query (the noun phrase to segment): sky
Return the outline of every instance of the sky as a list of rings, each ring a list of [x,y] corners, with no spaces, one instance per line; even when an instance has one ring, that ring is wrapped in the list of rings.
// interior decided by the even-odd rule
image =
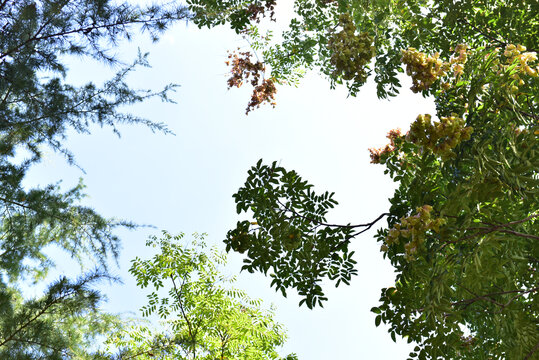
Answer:
[[[105,306],[107,311],[139,314],[138,309],[146,303],[145,291],[138,289],[128,270],[131,258],[150,256],[144,244],[148,236],[166,230],[172,233],[208,233],[207,241],[224,250],[223,240],[228,230],[245,217],[236,215],[232,194],[244,183],[248,169],[262,158],[267,163],[277,161],[288,170],[293,169],[315,186],[316,192],[333,191],[340,204],[328,215],[328,221],[335,223],[361,223],[370,221],[387,210],[395,185],[380,165],[370,164],[368,148],[385,146],[387,131],[399,127],[405,131],[418,114],[435,114],[433,102],[409,91],[411,83],[405,78],[401,95],[388,101],[377,99],[372,81],[366,84],[357,97],[348,97],[344,87],[331,90],[327,81],[315,72],[308,74],[298,87],[278,87],[275,109],[267,105],[245,116],[245,108],[250,97],[250,87],[227,90],[227,50],[249,47],[243,39],[224,27],[203,31],[190,24],[180,23],[172,28],[154,45],[143,34],[120,46],[116,53],[127,62],[135,57],[138,48],[149,53],[150,68],[139,69],[130,76],[129,82],[133,87],[158,89],[171,82],[181,85],[172,97],[178,103],[170,104],[152,100],[124,110],[154,121],[165,123],[175,135],[156,134],[141,126],[120,126],[121,138],[107,128],[93,127],[91,135],[71,133],[66,143],[81,169],[68,165],[62,157],[51,152],[29,174],[26,185],[42,185],[60,180],[65,188],[75,185],[83,176],[88,198],[84,201],[103,215],[154,226],[133,231],[119,230],[124,246],[118,264],[111,270],[123,279],[123,284],[106,285],[102,289],[109,299]],[[298,307],[299,298],[291,290],[287,299],[270,288],[270,279],[258,274],[241,273],[237,286],[255,298],[263,298],[267,307],[273,303],[276,308],[276,320],[287,328],[289,339],[282,351],[283,355],[294,352],[303,360],[342,359],[404,359],[413,348],[401,338],[394,344],[384,326],[375,327],[371,307],[377,306],[381,288],[394,285],[394,273],[388,261],[383,260],[372,229],[353,241],[359,274],[350,285],[336,288],[329,282],[324,287],[329,300],[322,308]],[[114,69],[82,59],[70,59],[69,81],[80,84],[90,81],[98,83],[110,77]],[[70,275],[80,270],[64,257],[58,256],[57,271]],[[237,274],[241,266],[242,255],[230,254],[225,273]]]

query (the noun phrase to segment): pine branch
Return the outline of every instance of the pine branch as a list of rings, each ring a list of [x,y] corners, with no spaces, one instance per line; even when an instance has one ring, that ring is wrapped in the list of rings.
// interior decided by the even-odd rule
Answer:
[[[29,326],[40,317],[43,315],[54,305],[73,294],[77,292],[74,289],[72,292],[68,292],[63,295],[59,297],[53,298],[51,302],[46,303],[44,307],[36,314],[25,323],[23,324],[1,342],[0,343],[0,347],[13,340],[17,334],[18,334]]]

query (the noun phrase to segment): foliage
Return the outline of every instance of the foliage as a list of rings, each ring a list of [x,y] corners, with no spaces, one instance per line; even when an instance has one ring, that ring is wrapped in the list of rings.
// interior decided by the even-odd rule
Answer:
[[[375,324],[386,323],[393,339],[399,334],[418,345],[409,357],[423,359],[534,359],[539,357],[539,289],[537,269],[539,255],[538,184],[539,90],[537,52],[539,48],[539,10],[534,1],[497,0],[493,1],[362,0],[296,0],[295,5],[296,16],[282,35],[282,43],[268,43],[261,54],[277,83],[285,83],[298,68],[319,69],[333,84],[346,83],[351,94],[355,95],[373,68],[379,98],[397,95],[400,84],[398,73],[406,71],[413,81],[412,91],[433,97],[437,108],[436,117],[429,114],[419,115],[405,135],[394,129],[387,135],[391,143],[379,150],[371,149],[372,162],[384,165],[388,174],[398,183],[387,218],[388,225],[376,235],[384,255],[396,269],[396,286],[382,290],[380,306],[374,308]],[[348,225],[325,225],[326,198],[311,194],[310,185],[300,179],[295,172],[259,164],[249,174],[247,182],[234,197],[240,211],[252,211],[256,228],[250,229],[250,221],[240,222],[225,240],[229,249],[247,253],[245,269],[261,271],[274,277],[273,285],[279,288],[296,288],[310,307],[326,299],[319,285],[321,277],[336,279],[332,266],[351,262],[347,247],[354,234]],[[355,62],[362,33],[373,39],[374,61]],[[255,26],[248,18],[231,24],[233,29]],[[205,25],[214,25],[207,20],[227,21],[205,12]],[[346,265],[342,277],[347,280],[355,271]],[[244,9],[257,1],[234,3]],[[225,14],[231,2],[218,2]]]
[[[530,49],[538,49],[537,14],[533,1],[507,0],[486,1],[478,0],[455,3],[451,0],[434,1],[424,0],[295,0],[294,5],[296,16],[291,19],[287,30],[282,33],[282,42],[270,42],[258,49],[259,56],[270,70],[270,77],[277,83],[296,83],[297,77],[303,74],[302,69],[319,69],[330,81],[332,86],[345,83],[352,95],[356,95],[364,81],[364,76],[356,77],[344,76],[335,66],[335,58],[348,58],[353,52],[355,39],[363,34],[373,39],[374,62],[361,64],[362,72],[369,76],[374,68],[378,97],[385,98],[397,95],[401,86],[398,74],[403,71],[401,67],[401,51],[412,48],[449,57],[457,44],[464,43],[473,48],[481,46],[504,46],[509,43],[526,45]],[[270,2],[254,0],[246,1],[193,1],[187,1],[194,14],[193,22],[200,26],[210,27],[227,23],[237,32],[242,34],[252,43],[264,44],[264,35],[250,28],[259,26],[258,21],[254,21],[248,16],[250,8]],[[339,33],[346,46],[336,47],[331,45],[332,38]],[[350,18],[355,26],[355,31],[345,31],[346,23]],[[271,12],[260,9],[256,20]]]
[[[262,164],[261,160],[250,171],[246,183],[234,196],[238,214],[251,211],[255,221],[251,222],[247,220],[238,222],[236,228],[228,232],[225,242],[227,251],[234,250],[247,255],[242,269],[250,272],[259,271],[272,277],[272,284],[286,296],[286,288],[294,287],[303,298],[299,304],[305,303],[309,309],[327,299],[323,294],[320,282],[325,277],[336,281],[336,287],[341,283],[349,284],[352,275],[358,274],[354,267],[356,261],[352,259],[353,253],[348,250],[349,240],[369,228],[383,216],[368,224],[340,226],[326,223],[326,215],[329,209],[338,204],[328,192],[318,195],[311,190],[312,186],[301,179],[295,171],[287,171],[274,163],[270,166]]]
[[[116,44],[123,38],[131,38],[130,25],[139,24],[154,38],[173,20],[188,17],[183,7],[172,8],[153,6],[143,10],[123,2],[115,6],[104,0],[82,1],[72,1],[60,0],[37,2],[31,0],[15,1],[6,0],[1,3],[0,12],[3,30],[0,39],[1,80],[0,87],[2,95],[0,109],[2,117],[6,119],[1,126],[2,144],[1,155],[10,156],[16,147],[24,146],[39,155],[38,145],[47,144],[56,149],[63,149],[61,143],[68,128],[80,132],[88,132],[91,123],[113,126],[120,123],[143,123],[154,129],[164,129],[163,124],[155,124],[128,114],[117,112],[121,105],[140,102],[146,98],[157,95],[166,100],[170,86],[158,93],[130,89],[125,81],[127,74],[136,66],[148,66],[143,55],[132,64],[121,71],[101,88],[91,83],[81,87],[76,87],[65,83],[61,78],[66,75],[65,55],[85,56],[111,64],[117,64],[119,60],[109,53],[108,44]]]
[[[164,231],[161,238],[151,237],[146,245],[159,251],[150,259],[144,260],[137,257],[132,262],[130,273],[135,276],[138,287],[149,288],[153,291],[147,295],[148,303],[141,310],[144,316],[158,315],[164,322],[164,331],[153,330],[143,326],[138,326],[118,332],[108,341],[113,347],[120,347],[120,359],[129,358],[135,356],[139,359],[262,359],[279,359],[275,349],[283,343],[286,337],[281,325],[273,321],[273,311],[260,309],[261,300],[252,300],[242,291],[228,286],[235,278],[227,278],[220,273],[219,266],[226,264],[226,256],[213,248],[207,253],[203,236],[193,235],[193,240],[189,243],[183,240],[183,234],[174,236]],[[292,360],[297,358],[292,354],[285,359]]]
[[[7,288],[2,283],[0,329],[2,336],[0,340],[0,356],[4,359],[33,359],[37,356],[49,359],[64,359],[68,358],[87,359],[93,355],[91,350],[99,339],[99,335],[108,332],[111,327],[116,327],[119,321],[116,316],[103,313],[98,310],[102,297],[100,293],[91,288],[98,281],[105,279],[111,280],[106,273],[98,271],[86,274],[75,280],[70,280],[64,277],[49,285],[42,297],[30,299],[24,299],[16,288]]]
[[[39,161],[43,150],[47,147],[64,154],[69,162],[74,163],[73,155],[62,145],[69,131],[88,133],[92,125],[109,126],[115,131],[118,124],[143,124],[154,130],[167,131],[165,126],[121,111],[122,106],[140,102],[150,97],[158,96],[165,100],[174,86],[170,85],[161,91],[132,90],[126,82],[126,76],[138,66],[147,66],[145,55],[140,55],[131,65],[125,66],[111,79],[101,86],[91,83],[81,86],[75,86],[66,82],[67,56],[74,55],[95,59],[109,65],[121,65],[109,49],[123,39],[130,39],[135,25],[154,39],[174,21],[189,18],[185,7],[172,4],[142,8],[123,3],[104,0],[5,0],[0,2],[0,135],[0,303],[0,357],[8,359],[48,359],[87,358],[95,351],[94,340],[118,320],[98,310],[102,296],[91,287],[100,280],[115,280],[107,274],[107,262],[118,255],[119,241],[113,230],[120,226],[134,228],[133,224],[103,217],[89,207],[81,206],[84,186],[80,184],[65,192],[56,184],[29,189],[22,185],[28,170]],[[99,269],[72,280],[63,277],[48,286],[43,295],[35,298],[24,297],[23,290],[43,279],[54,263],[46,251],[54,247],[62,249],[75,259],[95,262]]]
[[[390,324],[391,330],[419,344],[414,354],[422,358],[444,356],[448,358],[499,359],[532,358],[537,348],[538,293],[537,262],[539,252],[538,189],[539,151],[536,109],[528,104],[537,104],[537,77],[522,69],[524,55],[518,60],[507,50],[502,54],[495,50],[478,49],[471,52],[462,74],[450,77],[448,90],[437,89],[439,122],[432,126],[444,130],[443,136],[436,136],[426,127],[416,126],[421,118],[414,122],[408,134],[394,140],[394,148],[382,154],[379,161],[400,184],[392,200],[388,228],[379,232],[376,238],[383,243],[382,249],[398,272],[395,287],[382,290],[382,305],[374,309],[379,315],[377,320]],[[468,126],[463,128],[463,119],[448,126],[444,116],[458,118],[451,113],[457,110]],[[453,103],[441,103],[449,97]]]

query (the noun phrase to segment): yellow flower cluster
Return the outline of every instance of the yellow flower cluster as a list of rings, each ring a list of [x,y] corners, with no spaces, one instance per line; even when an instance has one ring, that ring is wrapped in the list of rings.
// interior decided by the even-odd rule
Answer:
[[[530,66],[530,63],[537,61],[537,56],[536,52],[526,52],[526,47],[520,45],[508,44],[504,52],[504,56],[507,57],[507,64],[511,64],[516,63],[516,68],[520,73],[530,75],[528,76],[536,77],[538,76],[539,68],[537,65],[535,69]]]
[[[406,136],[406,140],[415,144],[422,146],[425,150],[427,149],[440,156],[444,159],[454,156],[452,149],[456,147],[461,142],[470,138],[473,128],[465,126],[465,121],[461,118],[454,114],[448,117],[442,117],[440,122],[431,123],[431,115],[427,114],[423,115],[419,115],[416,120],[411,125],[410,130]]]
[[[444,62],[439,58],[439,54],[435,53],[433,56],[429,56],[424,53],[419,51],[414,48],[410,48],[406,50],[402,50],[402,56],[401,60],[406,66],[406,73],[412,77],[413,85],[410,89],[415,93],[428,89],[438,78],[446,74],[449,69],[449,64]]]
[[[431,216],[432,208],[429,204],[424,206],[417,208],[417,214],[407,217],[401,218],[401,222],[394,225],[394,227],[390,229],[385,241],[381,248],[382,251],[387,251],[389,246],[399,243],[401,238],[409,239],[411,240],[404,244],[405,252],[405,258],[409,261],[414,260],[419,248],[424,242],[427,232],[430,231],[439,232],[441,227],[446,224],[446,220],[441,217],[435,218]]]
[[[460,44],[455,47],[454,53],[449,62],[442,61],[439,57],[439,53],[435,53],[433,56],[429,56],[424,53],[419,51],[414,48],[410,48],[406,50],[402,50],[402,56],[401,60],[406,66],[406,71],[408,75],[412,77],[413,85],[411,88],[415,93],[428,89],[435,81],[444,76],[451,70],[456,77],[460,76],[463,72],[465,62],[466,64],[468,53],[468,47],[464,44]],[[443,83],[442,88],[446,90],[452,86],[448,83]]]
[[[501,67],[505,70],[514,65],[514,71],[511,76],[511,78],[518,81],[518,85],[515,83],[510,86],[510,91],[516,94],[519,90],[518,86],[523,86],[525,83],[521,76],[537,77],[539,72],[539,65],[536,65],[534,69],[531,64],[537,61],[537,56],[536,52],[526,52],[526,47],[518,44],[508,44],[505,49],[503,54],[506,58],[506,64]]]
[[[458,45],[457,45],[454,51],[455,55],[451,58],[450,62],[451,64],[455,64],[459,63],[461,64],[465,64],[467,60],[468,51],[468,46],[465,44],[460,44]]]
[[[375,53],[375,48],[373,45],[373,39],[368,33],[364,32],[358,35],[355,34],[356,28],[351,16],[345,12],[339,19],[339,24],[342,28],[342,31],[330,35],[328,43],[328,48],[331,52],[330,62],[335,68],[332,74],[333,78],[341,77],[345,80],[353,80],[359,83],[364,83],[368,77],[364,67],[370,62]]]
[[[464,68],[464,64],[466,63],[467,59],[467,45],[463,44],[459,44],[455,49],[455,54],[456,55],[451,58],[449,63],[453,71],[454,75],[458,77],[463,72]]]

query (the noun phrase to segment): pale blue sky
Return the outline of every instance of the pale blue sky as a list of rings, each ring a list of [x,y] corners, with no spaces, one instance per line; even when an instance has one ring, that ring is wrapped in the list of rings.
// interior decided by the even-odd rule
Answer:
[[[68,145],[87,174],[74,167],[69,167],[61,157],[50,153],[41,165],[31,171],[27,184],[43,184],[63,179],[66,186],[74,185],[82,175],[89,195],[88,203],[103,214],[157,227],[130,232],[123,231],[123,250],[117,272],[126,284],[104,287],[109,299],[107,309],[115,312],[136,311],[145,303],[145,292],[138,289],[127,271],[131,258],[148,254],[144,246],[148,234],[158,234],[161,228],[173,233],[208,232],[208,241],[223,248],[221,241],[238,220],[232,195],[244,182],[247,170],[261,157],[267,162],[278,161],[287,169],[294,169],[320,191],[334,191],[340,204],[329,216],[330,222],[355,223],[369,221],[388,209],[388,200],[395,187],[380,165],[371,165],[367,148],[385,146],[387,131],[398,126],[405,130],[419,113],[435,113],[433,103],[408,90],[409,84],[405,83],[402,95],[390,101],[377,100],[372,82],[366,85],[357,98],[348,98],[345,87],[330,91],[328,82],[313,72],[297,88],[283,87],[278,89],[276,109],[266,106],[245,116],[245,108],[250,96],[250,88],[226,90],[226,50],[247,46],[244,40],[225,28],[201,31],[192,25],[178,24],[166,34],[158,44],[152,44],[143,36],[136,37],[131,43],[122,45],[117,51],[127,62],[134,57],[137,47],[150,52],[151,69],[141,69],[130,77],[132,86],[158,89],[170,81],[182,85],[173,97],[179,103],[169,104],[153,101],[127,109],[152,120],[165,122],[176,135],[153,134],[144,127],[122,127],[120,140],[108,129],[95,128],[91,135],[70,135]],[[382,257],[373,230],[353,241],[359,273],[350,286],[335,288],[330,283],[326,288],[329,299],[324,309],[310,310],[297,306],[299,299],[291,293],[286,300],[269,288],[270,280],[259,275],[241,274],[238,287],[277,306],[277,320],[288,328],[289,340],[282,353],[296,352],[301,360],[343,359],[404,359],[412,348],[402,340],[393,343],[383,325],[376,329],[370,308],[377,305],[381,287],[392,286],[394,276],[391,266]],[[99,81],[110,76],[110,70],[100,65],[73,60],[69,78],[76,82]],[[228,274],[237,273],[241,264],[241,256],[231,253]],[[68,273],[72,271],[68,262],[59,262],[59,270]]]

